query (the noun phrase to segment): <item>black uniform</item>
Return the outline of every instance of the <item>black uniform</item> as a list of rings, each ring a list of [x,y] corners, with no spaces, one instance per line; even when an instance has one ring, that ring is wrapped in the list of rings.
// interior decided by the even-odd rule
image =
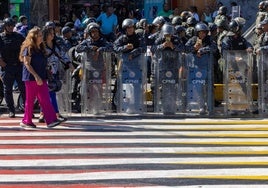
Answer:
[[[106,51],[110,51],[112,50],[112,46],[111,43],[107,42],[105,38],[100,38],[99,40],[95,41],[94,41],[90,38],[83,40],[81,43],[76,46],[76,50],[78,53],[85,52],[89,51],[93,49],[93,46],[96,46],[100,48],[99,51],[103,52]]]
[[[6,64],[6,66],[2,67],[2,71],[1,74],[4,86],[4,94],[7,105],[9,112],[15,113],[14,101],[12,92],[13,90],[13,85],[16,80],[18,87],[23,97],[24,100],[25,98],[25,88],[24,83],[22,80],[22,68],[23,64],[19,61],[19,57],[20,47],[21,46],[23,41],[24,41],[24,37],[20,34],[15,32],[13,32],[9,34],[3,33],[1,33],[0,42],[0,52],[2,57],[1,57]]]
[[[222,42],[222,52],[224,52],[226,50],[246,50],[248,48],[252,48],[252,46],[245,38],[240,35],[236,35],[232,32],[228,32],[228,33],[224,38]]]
[[[145,44],[144,39],[145,38],[141,37],[135,33],[133,35],[129,36],[125,35],[125,34],[120,36],[114,43],[114,50],[118,53],[129,53],[134,57],[141,54],[143,52],[145,52]],[[133,50],[129,50],[124,47],[129,43],[133,44]]]

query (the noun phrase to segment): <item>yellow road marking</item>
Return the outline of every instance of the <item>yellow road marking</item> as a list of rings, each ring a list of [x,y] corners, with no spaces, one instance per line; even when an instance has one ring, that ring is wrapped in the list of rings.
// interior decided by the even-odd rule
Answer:
[[[264,150],[262,151],[209,151],[193,152],[175,152],[169,154],[187,155],[268,155],[268,150]],[[166,153],[164,154],[168,154],[170,153]],[[183,151],[183,148],[182,149]]]
[[[266,120],[257,120],[259,119],[253,120],[218,120],[220,121],[211,120],[207,119],[209,120],[192,121],[190,120],[186,122],[182,121],[174,122],[165,122],[165,124],[185,125],[255,125],[253,124],[262,125],[268,125],[268,121]],[[160,122],[156,122],[157,124],[162,123]]]
[[[235,176],[219,175],[213,175],[215,176],[207,175],[209,176],[203,175],[205,176],[189,176],[175,177],[178,178],[182,178],[199,179],[217,179],[234,180],[268,180],[268,174],[267,176],[265,175],[256,176],[252,175],[253,176],[245,175],[239,176],[239,175],[237,176],[233,175]]]
[[[233,138],[268,138],[268,134],[231,134],[215,133],[207,133],[201,134],[197,133],[197,134],[192,133],[190,134],[182,134],[183,136],[196,137],[213,137],[228,138],[232,137]]]
[[[174,142],[166,143],[168,142],[162,143],[160,144],[175,144],[192,145],[233,145],[238,146],[236,145],[242,146],[240,145],[246,146],[244,145],[251,146],[267,146],[268,144],[268,142],[262,141],[261,142],[259,141],[242,142],[240,141],[241,142],[232,141],[223,141],[225,142],[221,141],[221,142],[216,141],[210,142],[212,141],[206,141],[194,142],[187,141],[183,142]]]
[[[205,128],[192,127],[186,128],[188,127],[182,127],[180,128],[176,128],[172,129],[168,128],[152,128],[150,129],[165,131],[268,131],[268,126],[267,128],[265,127],[233,127],[203,127]]]
[[[224,165],[241,166],[263,166],[268,165],[268,161],[259,162],[249,161],[239,161],[229,162],[219,161],[217,162],[180,162],[168,163],[171,164],[176,164],[193,165]]]

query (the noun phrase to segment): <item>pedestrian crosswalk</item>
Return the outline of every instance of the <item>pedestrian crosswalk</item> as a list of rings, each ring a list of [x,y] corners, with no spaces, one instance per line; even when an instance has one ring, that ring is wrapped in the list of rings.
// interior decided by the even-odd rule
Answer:
[[[198,119],[141,119],[137,117],[125,118],[71,118],[66,122],[53,129],[46,128],[45,124],[37,123],[37,129],[24,130],[18,126],[21,118],[9,119],[1,116],[0,121],[0,188],[25,188],[62,187],[66,188],[103,187],[192,187],[200,188],[229,187],[267,187],[268,183],[268,120],[220,120]]]

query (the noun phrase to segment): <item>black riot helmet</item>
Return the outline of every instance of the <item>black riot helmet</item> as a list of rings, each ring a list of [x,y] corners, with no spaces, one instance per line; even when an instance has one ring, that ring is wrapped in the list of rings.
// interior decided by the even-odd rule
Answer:
[[[258,9],[261,11],[264,11],[265,9],[265,1],[261,1],[258,5]]]
[[[234,20],[232,20],[229,24],[229,30],[234,33],[237,33],[241,28],[238,22]]]
[[[169,24],[164,24],[162,28],[161,29],[163,35],[169,34],[170,35],[174,35],[175,29],[173,25]]]
[[[148,24],[148,23],[147,19],[144,18],[139,21],[139,26],[143,28]]]
[[[55,28],[55,23],[52,21],[48,21],[45,23],[45,27],[50,27]]]
[[[195,35],[198,36],[198,33],[201,31],[205,31],[207,34],[209,32],[209,28],[207,24],[200,22],[201,23],[197,23],[195,27]]]
[[[66,33],[72,32],[71,28],[67,26],[66,26],[64,27],[63,27],[61,31],[63,35],[68,34]]]
[[[226,15],[228,10],[226,6],[222,6],[220,7],[219,8],[218,13],[221,15]]]
[[[147,19],[144,18],[142,19],[136,23],[136,29],[144,29],[148,24]]]
[[[162,24],[166,23],[166,19],[162,16],[158,16],[153,20],[152,24],[155,25],[164,25]]]
[[[259,11],[265,11],[268,5],[268,1],[261,1],[258,6]]]
[[[232,20],[229,24],[229,30],[234,33],[236,33],[240,32],[245,24],[246,20],[244,18],[240,17],[236,17],[236,18]]]
[[[183,22],[186,22],[188,20],[186,19],[192,16],[192,13],[189,11],[183,11],[180,16],[181,16]]]
[[[24,22],[22,21],[27,20],[27,17],[25,15],[21,15],[18,20],[20,22]]]
[[[128,27],[134,26],[135,24],[133,19],[130,19],[128,18],[124,20],[122,24],[122,29],[126,29]]]
[[[171,24],[175,26],[180,25],[182,24],[182,20],[181,16],[176,16],[172,18]]]
[[[15,21],[11,18],[6,18],[3,20],[4,26],[4,27],[11,26],[15,26]]]
[[[188,26],[192,26],[196,25],[197,21],[193,16],[189,17],[188,17],[186,22]]]
[[[86,28],[85,31],[87,33],[92,33],[90,32],[94,29],[98,29],[100,32],[100,27],[97,23],[93,22],[91,23],[89,23]]]
[[[96,19],[93,17],[88,17],[90,18],[86,18],[82,23],[86,26],[91,23],[96,23]]]
[[[196,32],[203,31],[209,31],[209,27],[204,23],[197,23],[195,27]]]

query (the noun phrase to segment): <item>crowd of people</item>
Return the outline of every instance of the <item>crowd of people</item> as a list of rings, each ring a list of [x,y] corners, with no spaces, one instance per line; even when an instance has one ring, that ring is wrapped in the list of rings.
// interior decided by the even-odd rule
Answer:
[[[163,9],[151,24],[145,18],[141,18],[134,10],[128,10],[124,9],[120,10],[120,16],[115,13],[112,5],[105,6],[100,14],[95,17],[86,15],[82,21],[81,16],[73,13],[72,17],[72,21],[68,21],[63,25],[58,21],[48,21],[44,26],[28,28],[26,16],[20,16],[17,21],[10,17],[4,19],[1,26],[0,43],[0,55],[1,77],[4,88],[4,94],[10,118],[15,118],[15,109],[12,91],[15,81],[25,100],[24,118],[21,123],[21,127],[28,127],[35,128],[36,126],[32,121],[34,100],[37,98],[41,108],[39,122],[46,122],[48,127],[54,127],[67,119],[61,116],[59,111],[56,96],[56,92],[62,87],[56,83],[51,85],[47,82],[49,74],[55,77],[60,77],[60,71],[69,69],[71,72],[75,72],[77,65],[72,63],[74,57],[70,57],[70,49],[74,50],[76,54],[89,51],[94,51],[93,59],[97,59],[100,54],[107,51],[117,53],[128,54],[128,58],[132,59],[146,51],[147,46],[151,46],[150,50],[152,55],[162,50],[166,50],[196,54],[199,57],[207,53],[212,53],[215,60],[214,68],[215,82],[222,83],[223,71],[217,62],[221,59],[225,51],[230,50],[245,50],[251,53],[257,53],[262,50],[267,49],[268,1],[262,1],[259,5],[259,10],[256,20],[256,34],[257,36],[255,41],[247,41],[242,35],[243,26],[245,25],[246,20],[241,17],[230,19],[229,12],[226,6],[220,4],[219,8],[213,14],[207,10],[203,15],[198,16],[196,7],[192,6],[187,10],[180,12],[171,11],[168,4],[163,4]],[[148,58],[147,82],[153,82],[154,76],[153,62]],[[204,108],[200,106],[200,113],[204,113]]]

